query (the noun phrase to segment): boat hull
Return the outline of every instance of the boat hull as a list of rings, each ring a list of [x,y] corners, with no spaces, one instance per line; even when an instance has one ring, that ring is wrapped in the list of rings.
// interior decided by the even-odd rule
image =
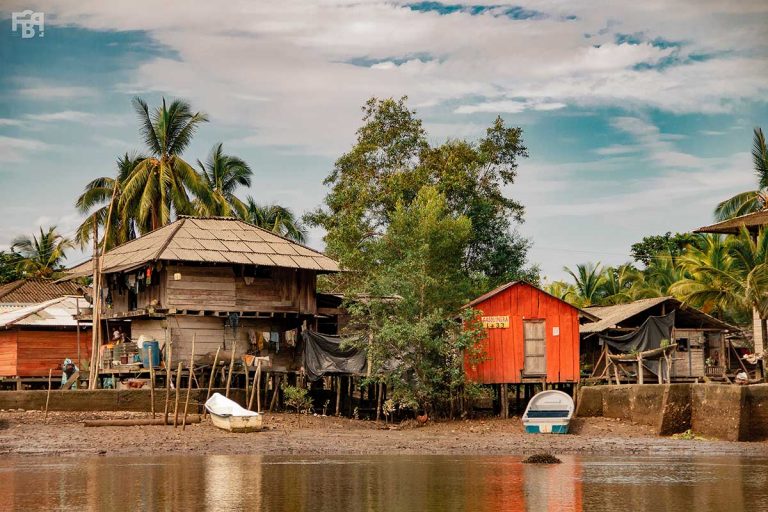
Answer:
[[[235,416],[222,416],[212,413],[210,415],[212,424],[216,427],[230,432],[239,433],[257,432],[261,430],[263,426],[263,419],[262,415],[241,417]]]
[[[552,434],[568,434],[569,422],[560,422],[558,423],[529,423],[524,425],[526,433],[533,433],[537,434],[541,433]]]
[[[570,396],[560,391],[554,390],[545,390],[535,395],[530,401],[522,418],[522,422],[527,433],[556,434],[567,434],[574,409],[574,403]]]

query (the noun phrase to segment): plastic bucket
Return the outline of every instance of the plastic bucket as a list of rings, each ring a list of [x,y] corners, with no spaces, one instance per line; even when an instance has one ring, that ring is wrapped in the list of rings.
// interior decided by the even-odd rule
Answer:
[[[142,363],[143,367],[148,368],[150,365],[149,354],[149,350],[151,347],[152,357],[151,364],[154,368],[160,365],[160,353],[159,342],[153,340],[151,341],[144,341],[141,350],[141,355]]]

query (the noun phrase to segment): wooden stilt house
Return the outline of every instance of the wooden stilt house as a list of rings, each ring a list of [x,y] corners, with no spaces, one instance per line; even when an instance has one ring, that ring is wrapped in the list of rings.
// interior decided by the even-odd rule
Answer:
[[[318,311],[316,296],[316,281],[318,274],[339,271],[338,263],[319,252],[242,221],[230,218],[180,217],[177,221],[109,251],[102,258],[103,288],[101,298],[102,317],[106,323],[120,321],[129,323],[130,337],[135,340],[142,336],[159,341],[161,349],[172,343],[173,361],[189,361],[193,337],[196,343],[195,354],[207,358],[219,348],[237,354],[246,353],[271,357],[274,371],[293,371],[300,365],[300,355],[296,348],[299,339],[298,330],[305,322],[311,329]],[[91,275],[91,262],[70,270],[72,276]]]

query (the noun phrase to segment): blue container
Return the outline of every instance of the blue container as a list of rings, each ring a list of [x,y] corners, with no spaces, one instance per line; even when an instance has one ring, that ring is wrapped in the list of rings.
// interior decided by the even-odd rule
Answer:
[[[149,357],[149,349],[151,346],[152,355],[152,359],[151,364],[154,368],[160,366],[160,352],[159,341],[145,341],[142,346],[141,352],[141,356],[142,362],[143,367],[148,368],[150,364]]]

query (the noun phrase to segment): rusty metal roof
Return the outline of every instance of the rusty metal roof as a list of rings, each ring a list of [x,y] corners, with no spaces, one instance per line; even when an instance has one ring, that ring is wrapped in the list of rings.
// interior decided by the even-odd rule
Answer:
[[[677,299],[670,296],[665,296],[638,300],[630,303],[607,306],[597,306],[586,308],[587,311],[600,319],[599,321],[584,324],[580,326],[580,333],[585,334],[602,332],[609,329],[618,327],[621,323],[645,312],[650,309],[663,303],[669,303],[670,307],[686,315],[697,318],[701,323],[726,330],[739,330],[735,327],[691,306],[687,306]]]
[[[218,217],[191,217],[183,216],[174,222],[115,248],[105,254],[103,262],[103,272],[108,273],[127,271],[157,260],[209,263],[244,264],[315,270],[322,272],[339,272],[339,263],[320,252],[238,219]],[[88,261],[70,270],[73,275],[91,275],[92,263]]]
[[[80,294],[80,287],[74,283],[70,282],[57,282],[53,280],[41,278],[29,278],[22,279],[0,286],[0,304],[13,304],[22,305],[35,304],[47,301],[68,295],[76,295]]]

